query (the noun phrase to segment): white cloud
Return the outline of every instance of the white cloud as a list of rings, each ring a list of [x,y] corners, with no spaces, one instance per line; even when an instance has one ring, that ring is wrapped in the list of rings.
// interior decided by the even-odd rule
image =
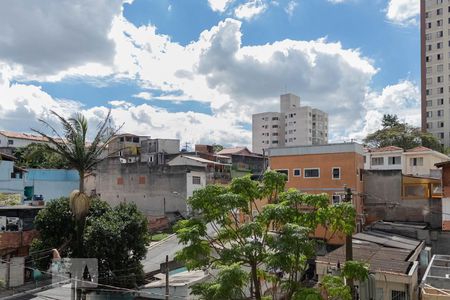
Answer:
[[[212,142],[230,144],[250,144],[250,133],[242,127],[251,123],[251,114],[278,109],[278,96],[286,89],[301,96],[303,105],[311,105],[327,111],[330,117],[330,137],[333,142],[358,135],[376,127],[381,115],[395,104],[415,99],[414,85],[407,81],[385,88],[381,93],[371,90],[371,79],[378,71],[372,60],[366,57],[357,49],[346,49],[338,42],[330,42],[325,39],[309,41],[283,40],[263,45],[242,46],[241,22],[233,19],[227,19],[200,34],[198,39],[185,46],[173,42],[169,36],[158,33],[154,25],[136,27],[119,14],[112,19],[111,30],[106,36],[113,42],[115,51],[111,64],[105,65],[100,62],[83,63],[64,68],[46,79],[56,81],[65,76],[91,76],[113,74],[114,80],[127,79],[135,80],[145,91],[132,96],[144,99],[154,98],[150,91],[158,90],[160,100],[196,100],[210,104],[213,115],[191,112],[172,113],[147,104],[135,105],[116,98],[109,101],[117,124],[126,123],[124,130],[140,134],[163,137],[177,137],[189,142]],[[85,109],[81,103],[53,98],[37,86],[16,84],[9,82],[22,74],[21,65],[12,54],[6,67],[0,63],[0,128],[26,131],[33,123],[28,124],[22,121],[48,116],[48,108],[60,109],[65,115],[77,110],[88,114],[92,120],[100,120],[108,108],[101,106]],[[412,105],[408,112],[417,120],[417,108]],[[27,76],[39,76],[39,72]]]
[[[285,11],[288,15],[288,16],[292,17],[295,9],[296,8],[298,4],[297,1],[292,0],[290,1],[289,1],[285,9]]]
[[[380,93],[372,91],[367,94],[364,105],[365,108],[362,114],[362,120],[363,127],[361,131],[354,131],[350,137],[357,139],[363,139],[367,134],[375,131],[381,127],[382,116],[385,114],[395,114],[403,121],[415,126],[420,126],[420,119],[421,115],[420,104],[420,91],[418,86],[412,82],[404,79],[396,84],[385,87]]]
[[[0,3],[0,52],[0,60],[12,65],[17,65],[23,68],[24,76],[32,74],[36,77],[56,74],[63,71],[84,66],[81,73],[88,72],[95,75],[102,75],[105,71],[101,68],[98,74],[89,64],[100,64],[107,66],[113,62],[114,52],[114,41],[108,38],[113,18],[121,14],[123,0],[104,0],[92,1],[86,0],[74,1],[68,0],[54,1],[48,0],[38,1],[14,0]]]
[[[242,4],[235,8],[234,13],[235,17],[239,19],[250,20],[261,14],[267,9],[267,5],[264,1],[260,0],[251,0],[247,2],[243,4]]]
[[[208,2],[210,6],[213,11],[224,12],[227,8],[234,0],[208,0]]]
[[[148,100],[152,99],[153,95],[151,93],[147,92],[140,92],[140,93],[133,95],[133,97]]]
[[[388,20],[395,23],[403,26],[414,25],[418,25],[418,18],[420,11],[420,0],[390,0],[386,9],[386,16]]]
[[[351,1],[352,0],[326,0],[329,2],[334,4],[338,4]]]

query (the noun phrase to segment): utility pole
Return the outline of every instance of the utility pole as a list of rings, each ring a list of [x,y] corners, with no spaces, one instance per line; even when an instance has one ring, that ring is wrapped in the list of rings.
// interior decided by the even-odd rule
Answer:
[[[165,273],[165,300],[169,300],[169,268],[168,264],[169,260],[169,256],[167,254],[166,256]]]
[[[346,235],[346,261],[352,261],[353,259],[352,238],[352,233]],[[351,189],[346,186],[344,186],[345,198],[345,202],[347,202],[352,203],[352,193]],[[347,279],[347,284],[350,288],[352,300],[356,299],[355,295],[355,291],[353,279]]]

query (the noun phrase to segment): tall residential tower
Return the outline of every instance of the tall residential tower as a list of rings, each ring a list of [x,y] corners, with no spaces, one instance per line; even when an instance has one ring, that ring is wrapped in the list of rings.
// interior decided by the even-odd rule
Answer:
[[[450,0],[421,0],[421,12],[420,16],[421,24],[421,113],[422,117],[421,122],[422,130],[430,132],[439,139],[442,145],[450,146]]]
[[[293,94],[285,94],[280,96],[280,112],[266,112],[252,115],[252,151],[256,153],[262,153],[264,149],[282,146],[290,146],[311,145],[326,144],[328,141],[328,114],[320,110],[306,106],[300,106],[300,97]]]

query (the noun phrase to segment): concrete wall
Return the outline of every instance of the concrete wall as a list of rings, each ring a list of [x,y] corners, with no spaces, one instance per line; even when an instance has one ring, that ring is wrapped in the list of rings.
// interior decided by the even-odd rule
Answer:
[[[368,223],[379,220],[402,222],[421,222],[428,223],[433,228],[437,228],[441,227],[442,218],[441,209],[441,199],[402,199],[402,170],[364,170],[364,205],[367,216]]]
[[[44,200],[46,201],[63,197],[68,197],[72,191],[79,188],[79,176],[77,170],[51,169],[27,169],[27,172],[25,182],[26,186],[34,186],[34,195],[43,195]],[[87,190],[88,194],[89,190]]]
[[[11,178],[11,174],[13,171],[14,162],[10,161],[0,160],[0,193],[10,193],[24,195],[24,178],[21,178],[17,175],[16,178]]]
[[[95,179],[96,192],[104,200],[114,206],[122,202],[135,202],[139,209],[148,216],[160,216],[164,214],[164,205],[166,212],[174,212],[178,211],[185,215],[186,212],[186,199],[188,195],[187,183],[189,179],[189,172],[200,172],[195,174],[203,173],[201,183],[205,182],[205,174],[202,168],[197,168],[193,166],[149,166],[144,163],[133,163],[121,164],[118,159],[108,159],[103,162],[97,167]],[[194,191],[194,187],[190,187],[190,192]]]
[[[284,114],[276,112],[265,112],[267,113],[254,114],[252,117],[252,151],[256,153],[262,153],[264,149],[271,147],[284,146],[285,135],[284,124]],[[272,142],[276,141],[276,143]]]

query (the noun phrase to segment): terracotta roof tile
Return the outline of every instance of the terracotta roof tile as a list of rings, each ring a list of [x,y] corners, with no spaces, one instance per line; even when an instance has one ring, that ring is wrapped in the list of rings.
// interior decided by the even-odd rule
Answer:
[[[218,152],[217,154],[221,155],[240,154],[240,152],[245,151],[249,153],[252,153],[245,147],[236,147],[234,148],[225,148]]]
[[[416,147],[412,149],[407,150],[407,152],[421,152],[434,151],[431,149],[423,146],[419,146],[417,147]]]
[[[403,151],[403,148],[395,146],[386,146],[388,147],[377,148],[369,149],[369,152],[381,152],[398,151]]]
[[[38,141],[45,142],[47,141],[47,139],[43,137],[31,134],[14,132],[10,131],[0,131],[0,135],[1,134],[7,137],[12,138],[21,139]]]

